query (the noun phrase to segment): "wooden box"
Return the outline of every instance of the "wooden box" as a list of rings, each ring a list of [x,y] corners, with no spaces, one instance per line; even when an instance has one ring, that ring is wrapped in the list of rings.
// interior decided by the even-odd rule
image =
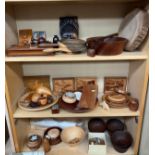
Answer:
[[[105,133],[99,133],[93,132],[89,132],[88,135],[88,141],[92,138],[98,137],[99,138],[103,139],[105,143],[105,145],[93,145],[89,144],[88,153],[88,155],[107,155],[106,146],[107,148],[106,143],[106,137]]]

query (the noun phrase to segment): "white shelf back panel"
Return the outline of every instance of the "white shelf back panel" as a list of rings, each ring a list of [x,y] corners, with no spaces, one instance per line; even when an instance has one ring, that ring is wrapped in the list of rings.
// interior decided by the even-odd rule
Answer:
[[[86,62],[83,62],[79,63],[51,63],[53,64],[47,63],[37,63],[31,64],[33,63],[27,63],[23,64],[23,69],[24,75],[50,75],[53,77],[69,77],[88,76],[94,76],[98,77],[111,76],[128,76],[129,64],[128,62],[103,62],[105,63],[100,62],[94,63]]]
[[[88,37],[95,36],[107,35],[112,33],[116,33],[118,30],[118,28],[123,17],[126,13],[126,10],[127,4],[117,3],[112,4],[112,3],[90,4],[85,3],[81,4],[76,3],[74,4],[42,4],[42,3],[37,5],[37,4],[33,5],[33,4],[22,5],[20,4],[15,6],[15,7],[17,26],[18,29],[31,28],[35,31],[39,31],[39,30],[43,31],[45,30],[47,34],[47,38],[51,38],[54,34],[59,34],[59,17],[62,16],[78,16],[80,29],[79,37],[84,39]]]

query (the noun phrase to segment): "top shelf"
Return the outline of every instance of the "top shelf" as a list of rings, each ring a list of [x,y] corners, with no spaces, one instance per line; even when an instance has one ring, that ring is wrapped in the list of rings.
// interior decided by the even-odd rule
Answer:
[[[8,62],[91,62],[108,61],[115,61],[132,60],[144,60],[148,58],[148,56],[146,52],[134,51],[136,52],[123,52],[122,54],[115,56],[100,56],[90,57],[85,54],[71,55],[64,54],[60,55],[50,56],[25,56],[11,57],[7,57],[6,55],[5,61]]]

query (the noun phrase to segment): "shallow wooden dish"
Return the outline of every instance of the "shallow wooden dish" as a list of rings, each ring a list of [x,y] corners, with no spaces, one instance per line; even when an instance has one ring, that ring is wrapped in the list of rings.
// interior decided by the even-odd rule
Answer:
[[[51,103],[44,106],[36,107],[27,107],[22,105],[21,102],[25,100],[24,99],[30,95],[31,94],[35,92],[32,91],[30,92],[28,92],[23,95],[19,100],[18,103],[18,107],[23,110],[32,112],[37,111],[41,111],[49,108],[58,102],[58,99],[53,99],[55,100]]]
[[[65,103],[61,98],[59,101],[60,108],[61,108],[70,112],[77,113],[82,113],[87,112],[93,110],[93,109],[84,108],[80,108],[79,105],[79,101],[74,102],[76,103],[71,104]],[[96,100],[96,107],[98,103]]]

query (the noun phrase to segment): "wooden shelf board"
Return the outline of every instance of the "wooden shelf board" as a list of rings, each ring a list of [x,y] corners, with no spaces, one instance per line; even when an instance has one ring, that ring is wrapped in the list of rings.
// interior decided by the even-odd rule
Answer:
[[[61,109],[59,114],[52,114],[50,109],[45,110],[36,112],[30,112],[22,110],[19,108],[18,107],[14,114],[14,118],[52,118],[69,117],[67,118],[72,117],[113,117],[118,116],[116,117],[123,116],[139,116],[139,111],[135,112],[130,111],[128,108],[118,109],[114,109],[112,108],[108,111],[102,109],[104,108],[98,107],[97,108],[89,112],[85,113],[74,113],[68,112],[64,110]]]
[[[85,54],[73,55],[65,55],[65,54],[53,56],[25,56],[11,57],[7,57],[6,55],[5,61],[8,62],[79,62],[86,61],[90,62],[101,61],[110,61],[127,60],[143,60],[147,59],[148,56],[147,56],[146,52],[140,52],[136,51],[138,52],[123,52],[122,54],[115,56],[100,56],[90,57]]]

